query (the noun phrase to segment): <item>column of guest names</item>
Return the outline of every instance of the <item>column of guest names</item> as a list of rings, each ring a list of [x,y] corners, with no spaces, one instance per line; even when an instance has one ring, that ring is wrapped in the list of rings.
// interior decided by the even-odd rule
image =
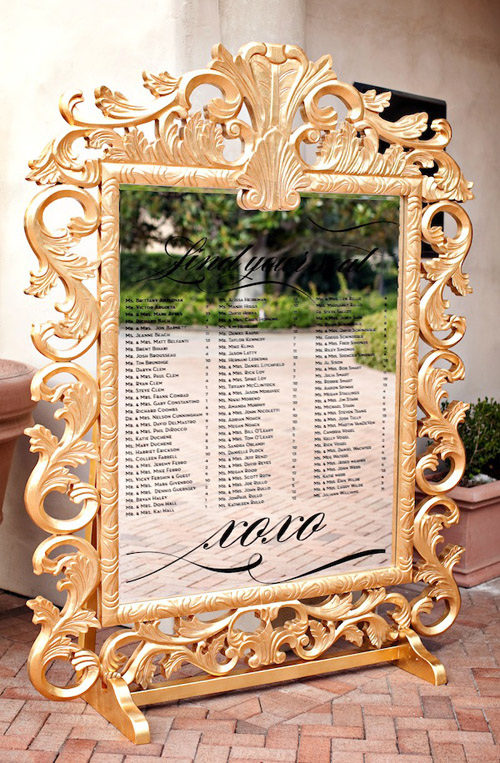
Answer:
[[[368,370],[355,359],[355,348],[359,356],[368,355],[367,336],[373,330],[356,320],[357,298],[339,295],[316,299],[316,327],[302,329],[295,325],[285,330],[276,329],[252,299],[220,300],[215,326],[208,310],[205,325],[183,325],[182,298],[131,301],[126,306],[120,369],[120,422],[124,452],[120,454],[120,490],[129,515],[175,512],[180,505],[204,506],[206,512],[218,510],[224,520],[247,506],[268,506],[277,500],[309,502],[329,497],[357,495],[365,488],[363,472],[366,464],[378,459],[379,488],[389,487],[385,465],[388,438],[393,434],[386,429],[389,373],[374,374],[372,383],[380,411],[375,415],[366,406],[360,386]],[[387,346],[387,327],[385,323],[383,341]],[[298,317],[297,299],[294,304],[294,318]],[[303,373],[310,363],[310,376]]]

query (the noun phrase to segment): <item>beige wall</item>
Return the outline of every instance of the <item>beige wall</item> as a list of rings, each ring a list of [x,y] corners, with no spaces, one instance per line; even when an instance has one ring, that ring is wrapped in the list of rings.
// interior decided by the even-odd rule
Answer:
[[[3,77],[1,140],[3,180],[0,192],[0,354],[6,357],[43,365],[29,338],[31,324],[51,317],[50,300],[41,301],[22,295],[35,261],[21,231],[24,208],[37,189],[24,181],[28,159],[36,157],[48,140],[65,129],[57,108],[58,95],[65,90],[83,89],[90,99],[94,86],[105,84],[138,100],[147,93],[141,88],[141,70],[177,72],[202,66],[210,60],[210,46],[220,40],[233,52],[246,41],[294,42],[304,45],[311,59],[331,52],[338,75],[347,82],[358,80],[447,100],[454,135],[451,152],[475,184],[476,200],[467,206],[475,225],[475,240],[468,265],[475,294],[456,305],[468,318],[469,329],[461,349],[467,365],[467,381],[452,393],[470,400],[486,394],[500,398],[500,347],[496,325],[500,264],[496,240],[499,165],[495,139],[500,118],[498,94],[500,5],[494,0],[419,0],[355,0],[149,0],[145,4],[124,0],[65,0],[23,0],[4,2],[2,9],[3,34],[0,46]],[[0,587],[27,594],[49,591],[52,583],[32,577],[30,556],[41,535],[23,513],[22,490],[34,459],[27,451],[26,437],[19,443],[4,509],[5,520],[0,529]],[[49,406],[37,412],[37,420],[52,426]]]

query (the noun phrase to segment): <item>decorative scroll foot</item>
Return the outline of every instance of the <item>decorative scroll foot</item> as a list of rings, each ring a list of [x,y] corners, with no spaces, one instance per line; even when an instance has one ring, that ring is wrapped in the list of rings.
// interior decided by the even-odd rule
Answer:
[[[446,671],[442,663],[424,647],[418,635],[413,630],[407,630],[404,635],[407,640],[407,653],[395,661],[396,665],[406,671],[436,686],[447,683]]]
[[[138,708],[134,702],[127,684],[120,676],[108,679],[107,686],[98,680],[83,696],[86,701],[131,741],[136,744],[145,744],[150,742],[150,734],[148,722],[143,714]]]

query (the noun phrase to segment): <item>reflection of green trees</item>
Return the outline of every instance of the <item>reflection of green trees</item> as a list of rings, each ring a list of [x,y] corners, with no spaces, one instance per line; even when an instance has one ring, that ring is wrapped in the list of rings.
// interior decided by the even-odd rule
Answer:
[[[359,324],[360,328],[365,330],[358,333],[354,338],[363,341],[367,344],[355,344],[355,357],[358,362],[376,369],[391,372],[396,372],[397,315],[397,309],[389,309],[385,311],[380,311],[364,315]]]
[[[120,227],[122,282],[124,288],[159,271],[166,258],[163,248],[167,235],[175,235],[195,242],[206,237],[203,253],[207,256],[229,257],[238,255],[246,246],[251,246],[248,256],[270,257],[285,256],[290,260],[280,273],[265,273],[266,287],[262,291],[276,295],[290,292],[290,285],[309,291],[312,285],[320,293],[336,293],[340,287],[336,266],[350,258],[361,258],[374,247],[385,254],[385,262],[376,270],[368,263],[358,270],[345,270],[348,287],[355,290],[376,289],[382,292],[395,290],[399,206],[398,200],[390,197],[372,198],[329,196],[304,196],[299,207],[292,211],[245,211],[240,209],[233,194],[193,191],[183,192],[143,187],[126,187],[120,192]],[[205,269],[202,290],[211,302],[229,280],[216,272]],[[175,282],[142,281],[140,287],[159,297],[180,292]],[[293,266],[293,258],[306,253],[309,267],[298,274]],[[356,226],[367,226],[336,234],[322,229],[346,229]],[[143,250],[157,245],[160,252],[152,254]]]
[[[216,299],[208,304],[204,293],[185,293],[181,303],[175,303],[175,309],[170,312],[168,298],[153,297],[145,292],[132,292],[122,289],[120,307],[120,321],[129,323],[166,322],[179,325],[209,325],[216,326],[222,324],[221,313],[224,315],[231,302]],[[246,326],[257,325],[261,328],[278,329],[286,329],[295,326],[301,328],[313,327],[317,324],[316,303],[313,292],[313,299],[300,295],[296,296],[289,294],[267,295],[252,308],[246,308]],[[386,301],[378,292],[364,293],[353,291],[348,293],[354,298],[352,309],[348,317],[343,317],[343,325],[355,323],[364,317],[383,310],[386,305],[390,309],[396,307],[396,293],[390,294]],[[244,321],[241,315],[234,315],[234,322],[242,326]],[[261,309],[265,311],[265,320],[258,316]],[[223,319],[227,325],[231,325],[231,317]],[[137,298],[143,300],[138,304]]]
[[[361,322],[375,330],[369,333],[371,357],[358,357],[359,361],[380,369],[395,370],[395,321],[397,297],[397,252],[399,228],[399,200],[393,197],[329,196],[303,196],[299,207],[292,211],[244,211],[238,207],[234,194],[218,192],[188,191],[127,186],[120,190],[121,295],[120,320],[130,322],[160,322],[167,320],[165,308],[169,299],[182,296],[182,302],[176,304],[176,316],[169,313],[168,322],[184,325],[220,325],[221,313],[234,297],[257,296],[254,313],[247,319],[262,328],[285,329],[294,326],[305,328],[317,325],[316,300],[323,295],[353,296],[351,315],[344,318],[344,323]],[[193,270],[179,268],[172,277],[161,275],[194,243],[206,238],[199,258],[230,258],[251,247],[238,269],[225,274],[201,265],[197,273],[203,279],[198,286],[179,283],[193,279]],[[234,285],[244,273],[243,267],[252,256],[270,264],[273,258],[285,258],[282,267],[276,271],[265,266],[254,274],[255,280],[266,282],[251,293]],[[349,261],[363,259],[373,248],[378,250],[360,269],[349,268]],[[384,336],[384,307],[389,311],[388,345]],[[169,245],[169,256],[164,249],[168,236],[180,237]],[[135,310],[133,306],[137,299],[143,300]],[[384,346],[388,346],[388,359],[384,355]],[[297,273],[297,261],[304,265]]]

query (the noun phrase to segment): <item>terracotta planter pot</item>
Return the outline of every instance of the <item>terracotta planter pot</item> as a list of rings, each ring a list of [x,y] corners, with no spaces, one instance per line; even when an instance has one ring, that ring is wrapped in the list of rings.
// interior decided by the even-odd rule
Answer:
[[[459,586],[471,587],[500,576],[500,480],[472,487],[456,487],[447,494],[456,502],[460,510],[460,522],[446,530],[442,533],[446,542],[462,545],[466,549],[454,572],[455,580]],[[417,502],[425,496],[417,491]]]
[[[31,380],[35,372],[34,368],[22,363],[6,360],[0,360],[0,523],[3,517],[2,509],[13,453],[18,436],[23,433],[24,429],[33,423],[31,412],[36,403],[31,400],[30,389]]]

